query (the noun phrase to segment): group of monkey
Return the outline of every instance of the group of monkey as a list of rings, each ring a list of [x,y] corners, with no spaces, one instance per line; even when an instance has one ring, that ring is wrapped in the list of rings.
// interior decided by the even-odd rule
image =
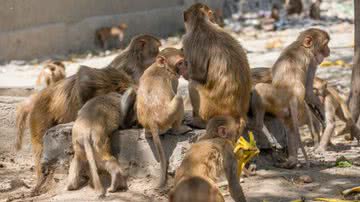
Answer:
[[[133,38],[125,50],[106,67],[101,69],[81,66],[76,74],[65,78],[65,66],[60,62],[50,62],[45,66],[38,79],[38,83],[45,82],[46,87],[34,94],[27,100],[19,104],[17,114],[17,126],[18,130],[16,148],[21,149],[22,138],[28,115],[31,134],[31,140],[37,178],[37,184],[33,191],[38,191],[46,177],[41,162],[43,146],[43,136],[48,129],[58,124],[75,121],[72,131],[72,140],[74,155],[70,165],[67,189],[71,190],[80,188],[80,178],[83,171],[90,170],[93,187],[102,197],[106,193],[98,175],[98,169],[106,170],[111,176],[111,184],[107,191],[112,192],[127,188],[127,182],[119,163],[111,153],[110,136],[114,131],[131,127],[137,122],[143,126],[145,137],[152,137],[160,160],[161,172],[159,187],[163,187],[167,181],[167,171],[168,165],[159,135],[170,129],[176,134],[183,134],[192,129],[183,125],[184,109],[183,98],[177,93],[178,79],[182,76],[189,81],[189,93],[193,111],[193,119],[189,125],[196,128],[206,128],[206,132],[189,149],[175,175],[175,185],[169,196],[169,201],[201,201],[218,202],[224,200],[216,185],[216,178],[224,172],[229,184],[230,194],[235,201],[242,202],[246,200],[239,182],[236,159],[233,152],[233,144],[243,133],[246,124],[249,108],[257,121],[253,129],[263,132],[271,143],[273,138],[263,123],[265,113],[271,114],[282,120],[289,130],[288,137],[288,159],[278,165],[285,168],[294,168],[298,162],[297,152],[300,144],[302,149],[298,127],[307,123],[319,134],[320,120],[325,110],[326,128],[319,143],[319,136],[314,136],[315,144],[319,144],[318,149],[325,150],[334,129],[335,114],[345,119],[348,127],[357,139],[359,130],[353,122],[345,103],[334,88],[327,86],[327,82],[314,76],[318,66],[330,53],[328,45],[330,38],[325,31],[313,28],[301,32],[297,39],[284,50],[272,68],[255,68],[250,70],[246,53],[238,41],[216,24],[213,11],[205,4],[196,3],[183,12],[186,33],[183,37],[183,49],[166,48],[159,52],[161,43],[156,37],[149,35],[140,35]]]

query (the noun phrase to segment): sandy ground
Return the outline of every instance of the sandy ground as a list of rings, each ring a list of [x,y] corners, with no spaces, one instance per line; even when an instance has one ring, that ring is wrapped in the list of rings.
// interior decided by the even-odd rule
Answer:
[[[328,151],[321,154],[314,154],[312,145],[306,146],[311,162],[311,168],[301,168],[290,170],[276,168],[269,164],[258,169],[256,176],[245,178],[242,186],[248,201],[253,202],[269,201],[273,202],[288,201],[304,197],[309,201],[316,197],[324,197],[343,198],[340,193],[343,189],[360,185],[360,148],[355,141],[351,142],[345,141],[343,137],[335,137],[332,141],[334,145]],[[15,139],[16,132],[14,124],[14,104],[23,99],[15,97],[1,97],[0,104],[0,202],[15,199],[21,201],[98,201],[91,187],[86,185],[78,191],[65,191],[64,187],[67,170],[61,170],[57,172],[52,183],[52,189],[46,194],[34,198],[28,197],[22,198],[21,195],[26,195],[35,184],[31,151],[28,131],[25,137],[23,148],[20,152],[15,153],[13,144]],[[266,32],[250,30],[239,34],[234,34],[248,51],[249,61],[252,67],[271,66],[279,55],[282,48],[291,42],[303,28],[294,28],[283,31],[273,32]],[[103,201],[130,201],[134,202],[147,201],[167,201],[167,193],[172,183],[172,179],[169,180],[169,187],[164,190],[155,190],[156,178],[145,174],[140,177],[129,176],[129,191],[110,194]],[[30,62],[15,61],[0,66],[0,87],[10,87],[33,86],[35,80],[41,66],[37,60]],[[330,61],[343,60],[347,63],[351,63],[353,52],[353,25],[345,23],[322,27],[329,32],[332,39],[330,43],[331,52]],[[75,73],[80,64],[98,68],[106,66],[118,53],[111,52],[102,56],[89,54],[64,57],[71,60],[66,61],[68,75]],[[348,94],[351,75],[351,67],[332,67],[319,68],[318,76],[329,79],[330,84],[335,86],[345,94]],[[352,161],[353,165],[347,168],[339,168],[335,166],[335,162],[341,155]],[[282,47],[270,50],[266,49],[266,44],[278,39],[282,40]],[[308,130],[303,127],[302,132],[304,142],[311,142]],[[306,184],[297,178],[303,175],[311,176],[312,182]],[[220,188],[226,197],[226,201],[232,201],[226,186]],[[164,46],[174,43],[178,45],[176,38],[165,40]]]

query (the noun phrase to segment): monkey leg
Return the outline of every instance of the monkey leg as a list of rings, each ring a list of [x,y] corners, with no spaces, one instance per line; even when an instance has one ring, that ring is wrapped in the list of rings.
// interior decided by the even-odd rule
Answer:
[[[325,106],[326,108],[325,113],[326,127],[322,136],[320,142],[319,146],[317,147],[315,151],[319,153],[326,151],[328,145],[330,141],[331,136],[334,132],[335,126],[335,119],[336,109],[330,104],[326,104],[325,102]]]
[[[182,124],[184,115],[184,109],[183,100],[181,96],[176,95],[171,102],[169,108],[175,109],[174,111],[175,113],[171,115],[170,114],[170,118],[172,115],[174,118],[174,120],[171,131],[173,134],[180,135],[184,134],[192,130],[191,128]]]
[[[308,126],[312,137],[314,142],[314,145],[317,146],[319,145],[320,137],[320,135],[316,129],[315,130],[313,116],[311,111],[308,105],[306,104],[308,103],[303,104],[305,105],[305,109],[307,116]]]
[[[199,84],[193,81],[190,81],[188,86],[189,94],[193,110],[193,119],[191,123],[189,123],[189,125],[196,128],[200,128],[202,129],[206,128],[206,122],[200,118],[199,112],[200,108],[200,97],[198,89]]]
[[[165,186],[167,179],[167,173],[168,165],[164,150],[163,149],[159,135],[159,129],[155,128],[152,128],[151,130],[153,138],[153,139],[157,153],[158,156],[160,160],[161,171],[160,178],[158,186],[159,188]]]
[[[86,157],[88,161],[90,169],[92,181],[94,187],[100,198],[105,196],[105,191],[100,179],[98,172],[94,151],[93,147],[92,146],[87,138],[84,138],[84,146]]]
[[[106,190],[109,192],[114,192],[118,190],[127,190],[128,188],[126,179],[123,175],[123,172],[118,162],[115,157],[111,156],[111,154],[108,154],[107,157],[104,158],[109,160],[105,160],[104,168],[110,173],[111,177],[111,184],[109,188]]]
[[[80,156],[78,153],[75,153],[70,165],[68,179],[67,190],[75,190],[79,188],[80,184],[80,176],[82,168],[82,164]],[[74,150],[77,151],[78,151],[82,149],[78,146],[74,145]],[[75,149],[75,147],[78,147],[78,149]]]

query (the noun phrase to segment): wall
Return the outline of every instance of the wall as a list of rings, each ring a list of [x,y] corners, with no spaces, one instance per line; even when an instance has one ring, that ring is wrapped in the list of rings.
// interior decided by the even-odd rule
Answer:
[[[182,11],[193,3],[195,0],[50,0],[2,0],[0,8],[0,61],[7,61],[16,59],[25,60],[60,54],[65,54],[71,52],[80,52],[86,50],[95,48],[94,41],[94,34],[96,29],[100,27],[115,25],[123,22],[128,24],[127,36],[126,40],[137,34],[147,33],[162,37],[175,33],[183,28]],[[210,6],[215,7],[221,6],[221,1],[217,0],[205,0]]]

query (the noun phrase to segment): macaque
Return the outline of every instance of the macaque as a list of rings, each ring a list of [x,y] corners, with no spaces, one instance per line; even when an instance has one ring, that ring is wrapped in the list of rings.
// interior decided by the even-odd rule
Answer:
[[[288,16],[289,15],[297,14],[300,15],[302,13],[303,9],[303,7],[302,0],[286,0],[285,3],[285,8]]]
[[[16,108],[16,122],[17,134],[16,143],[15,147],[17,151],[21,149],[22,142],[23,138],[23,134],[25,130],[27,122],[27,118],[31,111],[33,107],[35,98],[39,91],[49,86],[53,85],[57,82],[66,78],[65,70],[65,66],[62,62],[58,61],[51,61],[46,63],[40,73],[36,81],[35,90],[37,91],[31,95],[24,101],[18,104]]]
[[[160,140],[159,135],[165,132],[169,129],[172,129],[172,132],[176,134],[183,134],[189,131],[191,128],[182,125],[184,114],[183,98],[177,92],[178,80],[181,74],[186,80],[188,77],[188,73],[187,64],[185,60],[182,51],[174,48],[166,48],[160,52],[155,61],[144,73],[140,79],[137,98],[136,109],[139,123],[143,126],[146,137],[152,137],[155,145],[157,155],[159,156],[161,167],[161,174],[159,182],[159,187],[162,187],[166,184],[168,163]]]
[[[184,20],[186,31],[183,40],[184,53],[189,65],[190,80],[189,85],[189,93],[193,109],[193,121],[189,124],[198,128],[204,128],[208,120],[215,116],[224,115],[229,115],[239,120],[241,131],[243,131],[246,124],[249,105],[251,86],[251,81],[250,70],[247,57],[245,51],[236,39],[214,23],[214,12],[207,6],[197,2],[184,12]]]
[[[170,191],[169,198],[169,202],[224,202],[224,199],[220,192],[220,190],[215,186],[210,183],[205,179],[201,177],[194,176],[181,181],[171,193]]]
[[[347,105],[344,99],[340,96],[338,91],[333,87],[326,85],[320,85],[328,82],[319,78],[315,78],[314,85],[315,96],[318,96],[324,105],[325,110],[325,114],[326,126],[320,140],[320,143],[316,149],[317,152],[322,152],[326,151],[328,146],[330,142],[331,137],[334,132],[335,126],[335,117],[337,116],[338,118],[346,123],[345,128],[341,131],[350,130],[355,134],[358,141],[360,140],[360,130],[356,124],[353,120],[351,114]],[[318,86],[315,86],[316,83],[319,83]]]
[[[233,152],[233,145],[239,135],[240,125],[235,119],[229,116],[217,116],[209,120],[206,129],[206,134],[197,142],[193,144],[186,154],[181,164],[177,169],[175,175],[175,184],[170,196],[170,200],[183,197],[183,195],[189,195],[189,198],[194,197],[194,199],[200,195],[211,198],[210,200],[218,202],[224,201],[223,197],[218,189],[217,190],[216,182],[219,176],[224,172],[228,181],[230,194],[234,201],[239,202],[245,202],[246,200],[239,182],[237,167],[237,160]],[[200,178],[207,182],[208,190],[213,194],[204,196],[206,192],[202,193],[195,192],[200,189],[194,185],[191,186],[190,182],[195,180],[190,180],[188,179]],[[187,189],[181,188],[183,187],[190,187]]]
[[[107,66],[113,68],[125,71],[137,84],[139,81],[139,79],[147,68],[155,62],[155,59],[159,52],[159,47],[162,45],[159,39],[153,36],[149,35],[140,35],[133,38],[127,48]]]
[[[131,107],[134,107],[136,95],[135,91],[131,87],[122,95],[116,92],[112,92],[105,95],[101,95],[91,99],[80,109],[72,130],[72,140],[74,152],[74,156],[70,165],[67,189],[70,190],[78,189],[80,185],[80,176],[86,167],[83,165],[87,162],[89,166],[92,180],[93,186],[99,196],[105,196],[105,190],[100,180],[98,169],[105,169],[111,176],[111,182],[110,187],[106,190],[109,192],[114,192],[120,189],[127,189],[127,182],[119,163],[115,157],[111,154],[110,135],[119,128],[126,128],[126,119]]]
[[[103,27],[99,29],[96,30],[95,35],[96,42],[100,45],[100,47],[104,49],[108,49],[110,44],[109,43],[111,38],[118,38],[119,41],[121,45],[121,43],[124,39],[124,35],[125,31],[128,27],[128,25],[124,23],[121,23],[121,24],[117,26],[107,27]]]
[[[263,123],[265,112],[271,113],[282,119],[290,130],[288,138],[288,160],[278,166],[285,168],[294,168],[298,162],[297,158],[298,146],[300,142],[300,136],[298,127],[306,122],[306,103],[313,104],[318,108],[322,108],[320,100],[313,94],[313,82],[315,75],[317,65],[321,63],[325,57],[329,56],[330,52],[328,45],[330,38],[327,32],[316,28],[312,28],[301,32],[297,40],[288,46],[282,53],[272,68],[272,84],[262,83],[256,84],[253,91],[252,106],[256,119],[256,128],[260,128],[267,137],[271,136]]]
[[[280,10],[278,5],[277,4],[273,4],[271,10],[271,15],[270,17],[276,22],[280,20]]]
[[[128,88],[134,86],[132,79],[124,72],[113,68],[96,69],[84,66],[81,66],[76,74],[54,84],[39,92],[39,94],[35,97],[33,107],[30,113],[30,118],[29,120],[30,126],[32,147],[36,173],[38,182],[33,191],[34,195],[41,188],[44,176],[42,173],[40,164],[43,147],[43,136],[48,129],[58,124],[68,123],[76,119],[78,110],[90,99],[97,96],[106,94],[110,92],[123,92]]]
[[[314,19],[315,20],[319,20],[321,19],[320,12],[320,5],[322,1],[323,0],[314,0],[316,1],[312,3],[310,8],[310,12],[309,14],[310,18]]]
[[[35,89],[38,91],[42,90],[42,89],[47,87],[57,82],[58,81],[63,80],[66,76],[65,70],[65,66],[62,62],[58,61],[52,61],[45,64],[45,65],[41,71],[36,81]]]

